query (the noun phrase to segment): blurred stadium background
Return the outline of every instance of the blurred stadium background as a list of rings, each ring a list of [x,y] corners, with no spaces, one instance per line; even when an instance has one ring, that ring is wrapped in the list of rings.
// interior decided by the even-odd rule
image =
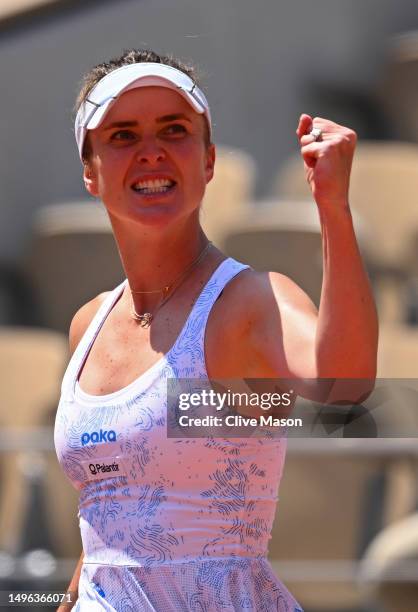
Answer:
[[[416,0],[290,0],[286,1],[214,0],[0,0],[0,70],[2,75],[0,165],[0,401],[0,590],[59,590],[66,587],[81,549],[77,521],[76,496],[57,465],[53,449],[52,432],[61,376],[68,358],[66,334],[72,313],[93,295],[114,287],[123,277],[104,208],[85,194],[72,129],[72,109],[82,74],[94,64],[121,53],[123,49],[145,46],[195,62],[212,107],[218,156],[216,175],[205,197],[202,219],[209,236],[226,252],[259,268],[276,270],[292,276],[318,304],[321,284],[321,242],[315,204],[311,200],[297,153],[295,130],[300,112],[326,117],[354,128],[360,138],[349,192],[357,233],[376,296],[380,318],[379,378],[404,380],[412,390],[418,371],[418,8]],[[414,393],[408,395],[408,436],[383,439],[343,439],[291,440],[269,554],[274,568],[307,612],[412,612],[418,610],[418,487],[417,402]]]

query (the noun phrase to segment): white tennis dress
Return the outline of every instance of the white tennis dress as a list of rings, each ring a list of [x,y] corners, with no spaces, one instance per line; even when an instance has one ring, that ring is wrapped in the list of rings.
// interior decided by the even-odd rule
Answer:
[[[213,612],[217,611],[300,612],[300,606],[274,574],[266,556],[285,456],[286,442],[285,438],[167,438],[167,378],[207,378],[204,356],[204,337],[207,320],[213,304],[226,284],[247,266],[227,258],[218,267],[202,291],[173,347],[152,367],[123,389],[103,396],[93,396],[82,391],[77,382],[80,370],[108,314],[124,289],[125,281],[110,293],[96,314],[73,355],[63,380],[55,427],[55,447],[62,469],[80,493],[79,514],[84,556],[75,611]]]

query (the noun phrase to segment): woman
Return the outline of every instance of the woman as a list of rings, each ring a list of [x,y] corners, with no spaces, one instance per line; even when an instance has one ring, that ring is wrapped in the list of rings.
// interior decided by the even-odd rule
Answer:
[[[166,378],[281,378],[354,377],[371,379],[375,376],[377,332],[375,307],[355,239],[348,203],[348,184],[356,137],[352,131],[327,120],[301,115],[297,131],[308,180],[319,209],[323,233],[324,279],[319,312],[300,288],[281,274],[256,272],[224,255],[207,241],[199,222],[201,200],[214,172],[215,148],[211,141],[211,119],[208,104],[190,69],[172,59],[147,51],[128,51],[120,58],[94,68],[87,78],[77,104],[76,137],[88,192],[104,201],[128,279],[114,290],[89,302],[73,317],[69,342],[74,352],[64,378],[54,440],[63,469],[80,492],[80,525],[84,550],[68,590],[78,592],[76,610],[280,610],[302,609],[274,575],[265,557],[285,454],[284,439],[167,438],[166,429]]]

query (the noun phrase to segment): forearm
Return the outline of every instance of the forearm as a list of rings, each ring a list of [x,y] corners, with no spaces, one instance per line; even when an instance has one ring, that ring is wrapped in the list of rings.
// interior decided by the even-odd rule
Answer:
[[[328,206],[325,210],[320,210],[320,216],[323,240],[323,280],[316,335],[315,348],[318,377],[329,378],[374,378],[376,370],[376,362],[378,327],[376,310],[369,280],[365,271],[355,236],[351,215],[348,206],[339,204],[332,207]]]
[[[72,598],[72,603],[66,603],[61,604],[57,610],[57,612],[69,612],[74,605],[78,597],[78,590],[80,575],[84,557],[84,552],[82,552],[79,560],[75,569],[73,576],[67,589],[67,593],[71,592]]]

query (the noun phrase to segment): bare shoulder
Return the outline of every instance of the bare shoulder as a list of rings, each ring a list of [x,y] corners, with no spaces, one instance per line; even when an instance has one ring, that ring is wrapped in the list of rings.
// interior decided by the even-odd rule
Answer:
[[[317,308],[309,297],[295,282],[285,275],[275,272],[258,272],[251,269],[238,274],[225,288],[222,295],[224,305],[233,312],[235,320],[239,321],[260,316],[264,317],[270,308],[282,310],[297,309],[300,313],[317,316]]]
[[[207,353],[213,372],[219,377],[222,372],[227,372],[229,376],[237,376],[240,372],[257,377],[274,377],[278,376],[291,377],[311,371],[312,356],[317,318],[317,308],[306,293],[293,281],[285,275],[274,272],[257,272],[253,270],[245,270],[228,283],[214,306],[214,315],[211,322]]]
[[[273,292],[279,307],[285,308],[288,307],[295,308],[302,313],[317,316],[318,312],[317,308],[311,299],[301,287],[288,277],[282,274],[275,272],[264,273],[264,284],[268,286],[268,290]]]
[[[76,348],[90,323],[98,310],[110,292],[103,292],[88,302],[79,309],[74,316],[70,325],[69,334],[70,353],[72,354]]]

